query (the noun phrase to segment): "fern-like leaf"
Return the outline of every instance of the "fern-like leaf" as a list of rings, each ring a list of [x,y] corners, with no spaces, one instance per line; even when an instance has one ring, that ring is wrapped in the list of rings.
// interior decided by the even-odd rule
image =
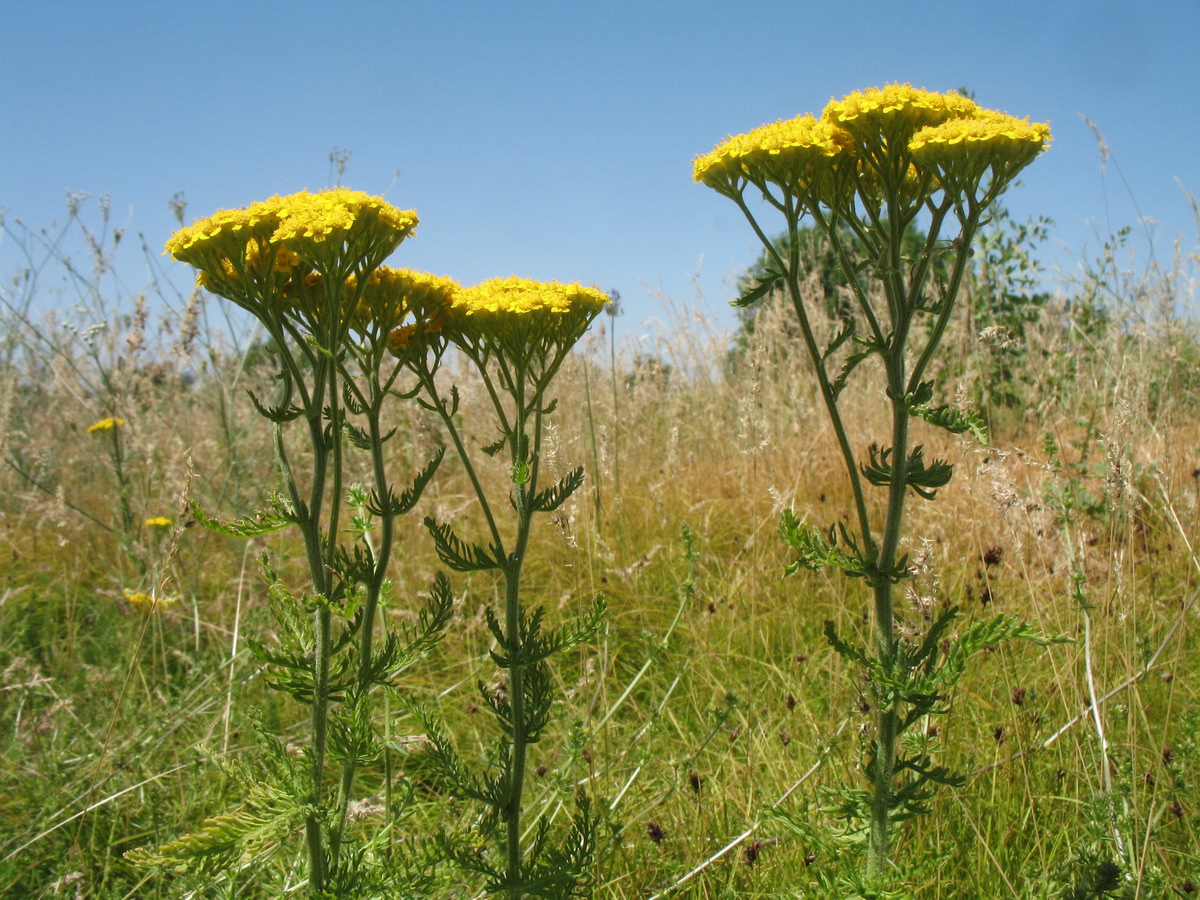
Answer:
[[[529,501],[531,511],[550,512],[560,507],[584,482],[584,468],[580,466],[567,474],[557,484],[538,493]]]
[[[439,557],[445,565],[456,571],[466,572],[495,570],[502,567],[493,547],[490,551],[478,545],[467,543],[458,538],[449,524],[440,525],[431,517],[426,517],[424,523],[432,537]]]
[[[292,519],[283,515],[259,511],[237,519],[223,521],[209,516],[194,502],[191,507],[195,519],[207,530],[230,537],[241,538],[257,537],[283,529],[292,523]]]

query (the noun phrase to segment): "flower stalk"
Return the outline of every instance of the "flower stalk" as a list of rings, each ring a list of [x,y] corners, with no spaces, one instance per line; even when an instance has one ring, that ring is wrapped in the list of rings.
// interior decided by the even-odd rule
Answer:
[[[780,534],[797,554],[788,572],[833,566],[869,585],[874,615],[873,649],[852,645],[826,623],[826,634],[834,649],[867,675],[874,717],[865,768],[869,783],[866,791],[847,791],[841,809],[855,830],[866,828],[865,880],[849,873],[842,885],[884,884],[898,869],[891,855],[891,826],[923,811],[936,786],[961,782],[924,752],[907,757],[899,752],[900,737],[915,721],[946,712],[948,695],[982,634],[1040,640],[1026,625],[1000,617],[982,631],[975,625],[940,650],[939,641],[958,613],[954,606],[929,625],[924,641],[915,646],[901,639],[894,587],[910,575],[903,547],[905,506],[910,492],[931,501],[953,472],[946,461],[926,462],[921,445],[911,445],[910,424],[914,417],[953,433],[983,433],[978,417],[946,406],[931,407],[935,383],[924,379],[950,319],[971,254],[970,245],[991,203],[1049,143],[1049,128],[982,108],[963,95],[934,93],[899,84],[854,93],[829,104],[819,119],[809,114],[731,138],[694,162],[694,178],[734,201],[766,248],[771,264],[761,282],[734,305],[750,305],[780,287],[794,309],[828,417],[836,436],[854,500],[857,528],[838,525],[825,532],[802,525],[792,511],[785,511]],[[803,293],[799,230],[806,215],[827,238],[853,295],[854,308],[828,346],[821,346]],[[872,443],[866,460],[857,456],[840,405],[842,391],[865,359],[879,358],[888,406],[889,444],[882,450]],[[782,216],[787,229],[786,253],[770,240],[744,196],[749,188]],[[868,497],[869,486],[887,492],[881,517]],[[959,226],[953,241],[940,239],[950,220]],[[922,251],[905,255],[914,231]]]
[[[468,775],[452,746],[424,713],[436,756],[462,796],[482,803],[499,824],[503,865],[495,866],[451,839],[443,847],[465,868],[485,876],[490,894],[514,900],[529,896],[569,897],[586,884],[595,836],[586,798],[581,796],[564,849],[549,849],[543,835],[526,847],[524,798],[529,752],[549,723],[552,701],[549,657],[592,638],[602,622],[605,607],[601,598],[576,622],[543,632],[543,608],[530,608],[522,589],[522,572],[528,555],[534,514],[556,510],[583,482],[583,469],[576,469],[550,488],[541,489],[543,424],[556,403],[550,396],[551,383],[571,348],[609,299],[595,289],[512,278],[494,280],[456,294],[446,307],[429,313],[426,326],[408,337],[420,350],[408,362],[424,394],[421,402],[440,416],[475,492],[487,524],[487,544],[471,544],[460,539],[449,526],[425,519],[443,563],[459,571],[498,571],[504,581],[504,609],[485,611],[495,642],[492,659],[508,678],[500,687],[483,687],[483,697],[501,730],[502,770],[480,777]],[[508,497],[516,521],[502,529],[495,498],[489,495],[456,418],[459,393],[442,394],[434,377],[435,364],[450,343],[474,366],[488,397],[501,438],[482,450],[489,457],[506,450],[509,475]]]
[[[254,845],[266,815],[280,832],[297,826],[305,836],[308,893],[313,897],[352,896],[376,892],[391,874],[370,864],[368,849],[391,861],[391,849],[369,840],[347,849],[349,812],[357,770],[383,753],[372,719],[371,695],[378,687],[393,688],[402,670],[441,636],[453,608],[448,582],[438,576],[415,629],[396,634],[383,623],[383,641],[375,641],[382,607],[390,591],[387,573],[394,545],[394,518],[411,510],[442,459],[439,452],[401,495],[395,493],[384,460],[383,410],[403,365],[388,355],[392,332],[401,325],[423,280],[380,266],[416,226],[416,216],[364,194],[341,189],[273,198],[245,209],[218,213],[176,233],[166,250],[200,270],[199,284],[251,312],[267,329],[277,367],[278,389],[270,407],[251,396],[259,413],[272,422],[274,450],[284,493],[272,497],[271,510],[223,523],[195,510],[199,522],[227,536],[252,537],[294,525],[302,536],[310,583],[298,597],[286,588],[264,557],[272,609],[278,621],[279,647],[249,641],[252,649],[266,664],[270,684],[308,705],[311,732],[304,769],[289,759],[275,736],[259,730],[266,763],[286,792],[252,788],[248,803],[254,815],[223,817],[154,853],[139,852],[134,861],[182,869],[279,850]],[[352,486],[347,501],[355,513],[349,529],[343,527],[342,509],[349,449],[371,453],[372,486]],[[298,472],[289,453],[290,423],[298,420],[313,462],[307,472]],[[220,854],[200,851],[213,842],[226,849]],[[350,546],[340,540],[346,530],[355,538]],[[340,763],[340,779],[329,771]]]

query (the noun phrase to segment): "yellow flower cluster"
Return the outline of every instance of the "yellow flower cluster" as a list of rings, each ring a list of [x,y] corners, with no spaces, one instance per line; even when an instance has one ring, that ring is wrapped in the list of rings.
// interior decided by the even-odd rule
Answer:
[[[305,191],[286,197],[273,199],[279,224],[271,237],[272,242],[292,246],[302,257],[310,246],[331,239],[350,240],[356,232],[367,228],[390,233],[389,237],[394,241],[393,248],[414,231],[418,221],[415,211],[401,211],[380,198],[361,192],[342,189],[330,189],[314,194]]]
[[[416,211],[404,211],[366,193],[337,188],[314,193],[303,191],[287,196],[276,196],[237,210],[222,210],[176,232],[166,244],[166,253],[199,269],[201,286],[251,308],[265,299],[280,297],[291,272],[302,264],[342,279],[353,272],[377,267],[417,227]]]
[[[826,105],[820,120],[808,115],[764,126],[731,138],[694,161],[694,179],[726,195],[739,196],[747,183],[778,186],[805,204],[835,205],[852,179],[858,191],[876,198],[889,195],[888,182],[908,203],[921,203],[921,193],[952,186],[957,190],[974,190],[989,170],[994,181],[1007,181],[1049,145],[1049,127],[981,108],[963,95],[920,90],[908,84],[893,84],[849,94]]]
[[[128,589],[123,589],[123,595],[126,601],[137,610],[147,613],[159,612],[169,608],[177,602],[179,598],[175,596],[149,594],[139,591],[132,591]]]
[[[373,326],[394,335],[400,322],[409,315],[426,322],[439,315],[460,288],[456,280],[410,269],[380,267],[371,273],[358,294],[357,313],[354,326],[363,332]],[[353,276],[347,283],[347,291],[353,294],[356,289],[356,280]]]
[[[980,109],[972,100],[957,93],[944,94],[914,88],[909,84],[892,84],[884,87],[852,92],[839,101],[831,100],[823,112],[823,119],[846,129],[862,140],[880,133],[886,136],[906,132],[910,134],[917,128],[937,124],[952,118],[973,116]]]
[[[117,417],[107,417],[96,422],[87,428],[87,433],[94,433],[111,430],[119,427],[125,425],[125,419]]]
[[[451,304],[454,310],[468,316],[484,313],[496,313],[515,316],[527,315],[540,316],[551,314],[581,314],[594,315],[603,309],[610,301],[607,295],[595,288],[585,287],[577,283],[542,282],[512,276],[492,279],[460,292]]]
[[[577,283],[540,282],[512,276],[492,279],[458,292],[450,305],[447,335],[452,341],[464,347],[498,351],[517,361],[558,349],[566,349],[575,343],[602,309],[611,302],[607,295],[594,287],[585,287]]]
[[[145,519],[143,523],[143,527],[162,528],[170,527],[172,523],[168,517],[157,516]]]
[[[762,126],[742,135],[732,136],[708,154],[698,157],[694,162],[694,180],[720,191],[735,186],[742,180],[758,183],[766,182],[793,185],[818,176],[827,163],[845,151],[850,143],[845,132],[807,114],[792,119]]]
[[[246,209],[232,210],[220,210],[208,218],[195,220],[193,225],[182,228],[175,232],[165,245],[166,252],[179,260],[191,263],[206,247],[218,244],[226,245],[231,237],[236,236],[236,242],[244,246],[252,238],[267,239],[277,226],[271,201],[256,203]]]
[[[401,211],[379,198],[365,193],[338,188],[312,193],[305,191],[283,197],[277,195],[265,201],[256,202],[243,209],[222,210],[177,231],[166,243],[166,253],[191,264],[207,246],[219,246],[223,249],[241,248],[247,262],[257,261],[265,244],[291,243],[303,246],[322,242],[332,237],[345,238],[355,227],[364,223],[377,224],[395,233],[398,242],[413,232],[418,221],[415,211]]]
[[[1051,138],[1048,125],[1044,123],[1030,124],[1027,119],[1020,119],[997,112],[985,110],[973,117],[951,119],[940,124],[923,128],[915,133],[909,144],[915,160],[922,164],[952,166],[964,155],[971,155],[984,164],[1025,166],[1049,145]]]

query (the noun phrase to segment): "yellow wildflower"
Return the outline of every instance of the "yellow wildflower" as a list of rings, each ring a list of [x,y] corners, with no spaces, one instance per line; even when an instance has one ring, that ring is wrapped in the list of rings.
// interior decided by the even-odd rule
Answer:
[[[594,315],[611,301],[607,295],[595,288],[584,287],[578,283],[540,282],[512,276],[492,279],[458,293],[450,306],[453,310],[467,316],[490,313],[512,316],[530,315],[535,317],[556,314]]]
[[[597,314],[611,302],[607,295],[594,287],[585,287],[577,283],[539,282],[513,276],[490,280],[456,293],[448,310],[450,321],[447,328],[448,338],[461,346],[485,352],[500,352],[519,364],[523,361],[548,354],[552,349],[565,350],[579,339]]]
[[[846,154],[850,143],[849,136],[841,128],[806,115],[761,126],[745,134],[730,137],[712,151],[694,160],[694,180],[723,193],[739,193],[745,180],[757,184],[771,183],[798,192],[809,188],[831,169],[834,160]]]
[[[461,286],[453,279],[409,269],[381,267],[371,273],[358,293],[357,312],[352,324],[357,330],[365,332],[372,328],[385,332],[395,331],[406,316],[414,316],[421,321],[428,321],[448,305]],[[347,282],[347,290],[353,293],[357,286],[357,279],[352,275]]]
[[[361,192],[335,188],[313,194],[306,191],[277,199],[279,224],[271,236],[271,241],[294,251],[304,260],[315,266],[333,269],[347,275],[356,270],[376,268],[407,237],[412,234],[418,222],[415,211],[401,211],[380,198]]]
[[[87,428],[88,433],[112,430],[126,424],[125,419],[118,417],[107,417],[96,422]]]
[[[146,518],[143,523],[143,527],[162,528],[170,527],[172,523],[169,518],[160,516]]]
[[[1026,165],[1049,146],[1051,138],[1048,123],[1029,123],[1028,119],[1019,119],[999,112],[984,110],[975,117],[952,119],[938,125],[925,127],[915,133],[909,144],[915,159],[926,164],[952,165],[962,160],[970,158],[1001,166],[1015,165],[1019,167]]]
[[[123,594],[126,601],[137,610],[148,613],[162,611],[174,605],[180,599],[175,596],[166,595],[148,594],[144,592],[124,589]]]
[[[414,229],[418,221],[414,211],[401,211],[380,198],[339,188],[313,193],[303,191],[287,196],[276,196],[238,210],[223,210],[176,232],[166,244],[166,252],[200,270],[200,285],[260,315],[280,312],[271,306],[280,296],[293,271],[302,267],[315,268],[339,282],[349,274],[375,269]]]
[[[973,101],[957,93],[939,93],[914,88],[909,84],[894,83],[881,88],[873,88],[848,94],[840,101],[831,100],[824,109],[822,117],[824,121],[838,125],[852,133],[856,139],[870,141],[878,137],[890,139],[912,134],[918,128],[942,123],[948,119],[974,115],[979,109]]]
[[[256,203],[244,209],[232,210],[220,210],[207,218],[197,220],[191,225],[178,230],[166,243],[166,252],[179,260],[190,263],[203,270],[210,254],[214,251],[220,256],[237,258],[243,256],[250,240],[266,240],[278,226],[276,197],[271,200]]]

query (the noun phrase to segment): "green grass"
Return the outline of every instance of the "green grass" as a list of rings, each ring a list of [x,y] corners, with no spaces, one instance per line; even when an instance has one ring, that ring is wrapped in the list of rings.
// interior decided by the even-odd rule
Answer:
[[[866,638],[870,600],[862,586],[826,573],[780,577],[788,556],[775,531],[782,504],[816,523],[834,522],[848,507],[835,444],[784,330],[761,319],[740,367],[727,365],[725,337],[690,324],[664,335],[657,354],[670,371],[618,353],[611,372],[607,338],[598,334],[561,373],[552,467],[589,466],[587,485],[536,533],[526,570],[527,596],[546,604],[553,620],[582,611],[596,592],[606,593],[611,615],[600,638],[560,661],[556,727],[530,753],[529,818],[565,816],[573,788],[582,784],[606,815],[595,897],[816,897],[815,873],[833,862],[774,812],[828,834],[830,791],[861,780],[862,703],[857,677],[825,643],[822,622],[831,618],[841,633]],[[1195,337],[1188,323],[1165,319],[1141,328],[1131,304],[1104,333],[1065,329],[1066,312],[1050,310],[1030,333],[1026,393],[1020,406],[996,411],[992,448],[922,432],[917,438],[956,466],[936,505],[912,505],[908,533],[928,539],[937,582],[927,601],[964,606],[963,625],[1002,610],[1075,642],[1044,649],[1016,642],[974,657],[949,715],[927,739],[939,762],[972,775],[965,788],[940,794],[930,814],[898,830],[896,856],[926,865],[908,878],[905,896],[922,898],[1174,897],[1200,887],[1200,655],[1194,651],[1200,510]],[[159,349],[127,350],[132,320],[111,314],[93,350],[66,330],[8,312],[3,338],[10,363],[0,376],[4,433],[0,501],[0,896],[152,899],[187,895],[177,876],[133,868],[122,853],[161,844],[236,806],[243,792],[211,760],[252,757],[254,710],[286,742],[303,743],[308,711],[267,690],[244,640],[271,628],[255,558],[267,549],[285,577],[301,578],[299,541],[288,532],[242,543],[182,525],[180,495],[223,517],[247,513],[274,484],[268,435],[240,390],[262,387],[267,374],[207,332],[171,352],[180,323],[166,310],[150,321],[173,325]],[[503,592],[497,579],[453,577],[460,604],[446,640],[408,671],[404,691],[436,704],[469,762],[492,752],[475,682],[495,678],[481,608]],[[473,813],[445,795],[411,722],[395,707],[376,724],[393,737],[387,759],[361,770],[362,828],[375,829],[389,771],[393,793],[412,790],[412,812],[396,840],[416,841]],[[482,527],[461,469],[449,458],[414,515],[399,523],[391,616],[403,617],[440,566],[419,520],[429,514],[470,534]],[[405,408],[394,413],[400,436],[387,447],[399,472],[441,441],[432,421]],[[126,417],[124,485],[89,424],[110,413]],[[119,524],[122,490],[135,518],[174,514],[181,526],[162,538]],[[125,602],[121,592],[160,585],[179,602],[149,618]],[[951,335],[963,389],[987,361],[969,335]],[[253,871],[230,871],[209,896],[266,897]],[[1103,874],[1102,863],[1119,862],[1122,893],[1069,893]],[[477,892],[449,871],[434,896],[472,898]],[[873,421],[879,398],[854,396],[861,422]],[[1090,704],[1089,667],[1098,708],[1108,746],[1102,748]],[[1080,572],[1092,633],[1071,584]],[[684,557],[683,526],[696,535],[694,560]],[[919,628],[920,612],[902,600],[903,615]],[[855,429],[857,447],[878,437]],[[1046,434],[1062,449],[1054,466]],[[291,835],[298,864],[304,837]]]

